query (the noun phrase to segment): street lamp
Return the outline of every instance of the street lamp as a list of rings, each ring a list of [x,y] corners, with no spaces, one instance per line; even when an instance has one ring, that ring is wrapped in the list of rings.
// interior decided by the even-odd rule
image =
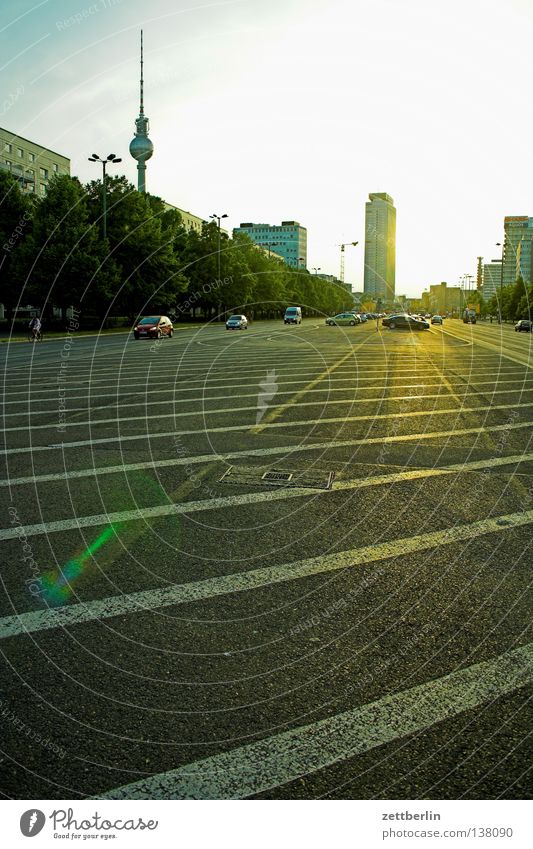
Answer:
[[[300,262],[302,262],[304,261],[304,257],[298,257],[296,260],[296,267],[299,271],[300,266]]]
[[[496,245],[502,247],[501,258],[500,288],[499,309],[499,323],[502,324],[502,298],[503,280],[504,258],[504,252],[505,242],[503,243],[497,242]]]
[[[268,255],[269,259],[271,255],[271,248],[275,246],[279,246],[280,243],[274,242],[267,242],[265,244],[268,249]]]
[[[312,271],[313,270],[315,274],[315,277],[321,269],[320,267],[313,267]]]
[[[108,163],[118,164],[123,160],[114,154],[109,154],[106,159],[100,158],[98,154],[94,153],[88,159],[88,161],[95,162],[100,162],[102,165],[103,174],[102,181],[102,194],[103,216],[103,238],[107,238],[107,205],[106,182],[106,167]]]
[[[221,220],[228,217],[228,215],[224,214],[220,216],[216,214],[213,214],[209,217],[217,221],[218,231],[218,278],[220,282],[221,276]]]

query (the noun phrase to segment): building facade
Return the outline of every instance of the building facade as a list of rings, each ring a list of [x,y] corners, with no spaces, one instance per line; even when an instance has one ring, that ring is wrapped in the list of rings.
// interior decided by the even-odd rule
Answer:
[[[492,262],[490,263],[485,263],[483,267],[483,298],[485,302],[489,301],[492,296],[499,292],[502,281],[502,267],[501,262]]]
[[[307,268],[307,229],[295,221],[282,221],[281,225],[275,225],[248,223],[241,223],[239,227],[233,229],[233,235],[240,233],[246,233],[254,243],[282,257],[289,266],[299,268]]]
[[[49,181],[54,175],[70,175],[70,159],[37,143],[15,134],[0,127],[0,169],[11,173],[17,180],[22,190],[26,193],[34,194],[40,197],[45,197]]]
[[[468,295],[460,287],[448,286],[446,282],[439,283],[441,284],[430,285],[427,302],[427,307],[428,311],[434,314],[453,313],[457,314],[463,309],[464,297]]]
[[[373,298],[381,298],[388,302],[393,302],[395,293],[395,257],[396,235],[396,211],[392,197],[385,193],[371,193],[365,208],[365,246],[364,289],[365,293]]]
[[[533,227],[531,227],[528,232],[523,234],[517,249],[516,274],[517,279],[520,277],[527,286],[533,282]]]
[[[533,218],[526,216],[506,216],[504,220],[504,235],[503,264],[502,285],[505,286],[513,285],[521,274],[519,259],[521,252],[520,246],[522,241],[529,242],[533,237]],[[531,249],[526,246],[524,253]]]

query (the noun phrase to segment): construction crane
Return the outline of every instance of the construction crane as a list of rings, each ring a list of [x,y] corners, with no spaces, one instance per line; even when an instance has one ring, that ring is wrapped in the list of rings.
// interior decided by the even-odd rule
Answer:
[[[348,246],[356,246],[358,243],[358,241],[347,243],[343,243],[339,245],[340,249],[340,281],[344,283],[345,269],[345,248]]]

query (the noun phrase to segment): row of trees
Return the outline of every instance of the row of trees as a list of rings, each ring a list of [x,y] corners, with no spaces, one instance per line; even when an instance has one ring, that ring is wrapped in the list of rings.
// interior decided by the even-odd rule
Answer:
[[[514,285],[506,286],[496,292],[489,300],[486,306],[487,311],[489,315],[499,316],[501,311],[501,316],[503,320],[507,320],[516,321],[520,319],[528,319],[532,318],[533,310],[533,283],[528,286],[524,283],[523,278],[519,278]]]
[[[350,295],[343,288],[301,270],[292,269],[278,259],[264,254],[245,234],[232,239],[222,233],[219,252],[219,233],[215,222],[205,223],[201,232],[186,231],[178,211],[166,208],[161,198],[137,192],[124,176],[107,179],[107,238],[102,235],[102,183],[96,180],[84,186],[75,177],[55,176],[44,199],[24,194],[9,173],[0,173],[0,298],[10,318],[19,306],[36,305],[47,316],[55,306],[65,312],[71,305],[81,310],[83,316],[102,319],[110,315],[134,317],[146,311],[174,312],[183,316],[202,314],[205,318],[231,311],[252,312],[255,317],[277,315],[289,304],[300,304],[307,313],[334,314],[350,305]]]

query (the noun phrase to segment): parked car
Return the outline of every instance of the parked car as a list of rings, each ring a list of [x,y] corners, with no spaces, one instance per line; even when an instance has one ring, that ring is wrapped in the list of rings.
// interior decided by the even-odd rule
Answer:
[[[353,315],[356,322],[356,324],[358,324],[362,323],[361,315],[356,312],[351,310],[349,312]]]
[[[522,319],[524,320],[519,320],[515,326],[515,332],[532,332],[532,323],[530,320],[526,320]]]
[[[234,330],[238,329],[240,330],[248,328],[248,321],[245,315],[240,314],[236,314],[230,316],[226,322],[226,330]]]
[[[431,324],[436,324],[441,325],[443,324],[443,320],[442,316],[438,315],[434,315],[431,319]]]
[[[160,338],[164,336],[172,337],[173,333],[173,324],[167,316],[159,315],[149,316],[141,318],[133,328],[134,339],[147,338]]]
[[[404,313],[400,313],[398,314],[394,314],[382,319],[382,325],[391,329],[400,328],[419,330],[429,329],[430,325],[426,320]]]
[[[291,306],[286,309],[284,317],[284,324],[301,324],[302,320],[302,314],[301,307]]]
[[[368,314],[364,313],[359,313],[359,316],[362,323],[363,323],[367,322],[368,318]]]
[[[326,325],[333,326],[354,326],[358,323],[355,316],[349,312],[341,313],[331,317],[326,318],[325,321]]]

